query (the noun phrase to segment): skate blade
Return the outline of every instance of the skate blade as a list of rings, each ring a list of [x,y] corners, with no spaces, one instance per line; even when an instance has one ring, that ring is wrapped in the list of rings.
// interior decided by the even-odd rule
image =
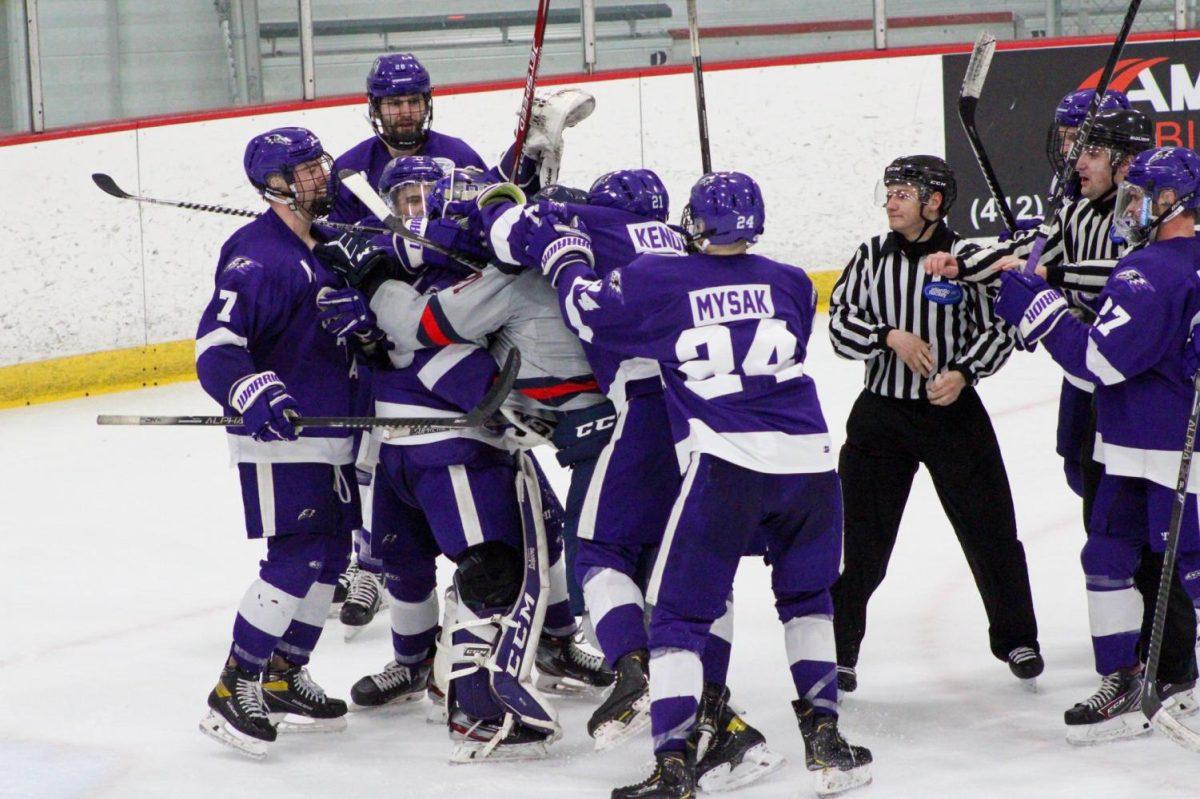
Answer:
[[[202,733],[218,742],[230,747],[242,754],[257,760],[262,760],[267,756],[268,742],[249,736],[233,727],[222,717],[214,711],[210,711],[200,722],[198,727]]]
[[[345,642],[350,642],[357,638],[366,629],[367,625],[355,626],[347,625],[343,623],[344,631],[343,637]]]
[[[1038,691],[1037,678],[1032,678],[1028,679],[1020,679],[1019,682],[1022,688],[1027,692],[1036,694]]]
[[[1152,729],[1150,722],[1139,712],[1129,712],[1104,722],[1085,725],[1068,725],[1066,738],[1069,743],[1078,746],[1088,746],[1148,735]]]
[[[1173,696],[1163,702],[1163,706],[1173,718],[1178,719],[1186,718],[1195,714],[1200,707],[1193,692],[1191,691],[1186,691]]]
[[[651,720],[649,712],[649,698],[647,694],[644,704],[640,702],[634,706],[637,712],[626,725],[614,720],[601,725],[596,730],[594,737],[594,750],[598,752],[611,749],[631,739],[650,726]]]
[[[486,742],[460,741],[454,746],[449,759],[450,764],[461,764],[481,762],[522,761],[545,759],[548,755],[547,742],[538,742],[523,744],[501,744],[488,751]]]
[[[751,748],[744,753],[741,762],[731,768],[731,764],[724,763],[708,771],[698,781],[700,789],[707,793],[715,793],[732,791],[757,781],[780,769],[787,762],[784,756],[769,749],[763,742]]]
[[[279,734],[304,733],[322,733],[341,732],[349,726],[345,717],[339,717],[324,719],[319,719],[292,713],[270,713],[269,715]]]
[[[869,764],[846,770],[827,768],[816,771],[814,782],[816,793],[820,796],[827,796],[842,793],[871,783],[872,779]]]
[[[332,603],[326,617],[327,620],[336,620],[340,619],[341,603]]]
[[[535,686],[541,692],[563,697],[595,697],[600,695],[610,686],[598,686],[583,682],[572,677],[547,675],[539,672],[535,679]]]

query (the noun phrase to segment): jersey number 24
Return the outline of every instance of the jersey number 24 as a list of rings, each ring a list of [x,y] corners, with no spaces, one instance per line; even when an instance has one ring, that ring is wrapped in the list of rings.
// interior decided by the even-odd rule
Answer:
[[[732,333],[726,325],[716,324],[687,329],[681,333],[676,343],[676,357],[680,364],[679,370],[686,376],[686,386],[700,397],[710,399],[743,391],[742,376],[777,374],[794,366],[797,341],[782,319],[766,318],[758,321],[751,344],[742,358],[739,368],[735,358]]]

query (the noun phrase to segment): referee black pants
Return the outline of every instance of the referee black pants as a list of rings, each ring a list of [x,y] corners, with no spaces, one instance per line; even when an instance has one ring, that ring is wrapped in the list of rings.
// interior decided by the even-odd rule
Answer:
[[[847,439],[840,453],[839,466],[845,511],[843,572],[832,589],[838,665],[855,667],[866,626],[866,610],[869,599],[884,578],[916,470],[921,463],[928,469],[940,502],[958,538],[978,588],[989,622],[990,651],[1004,661],[1011,650],[1022,645],[1038,650],[1036,622],[1023,546],[1018,539],[1011,493],[999,446],[987,412],[974,389],[967,387],[952,406],[937,407],[924,400],[892,399],[865,391],[858,397],[847,422]]]
[[[1177,569],[1173,569],[1158,674],[1159,679],[1165,682],[1186,683],[1197,679],[1196,641],[1197,631],[1197,617],[1190,598],[1183,586]],[[1134,574],[1134,584],[1143,597],[1144,608],[1138,654],[1144,663],[1147,657],[1163,563],[1163,554],[1154,552],[1148,544],[1143,547],[1138,567]],[[1104,467],[1094,460],[1095,418],[1094,408],[1083,442],[1081,456],[1081,467],[1083,490],[1084,527],[1090,531],[1092,509]]]

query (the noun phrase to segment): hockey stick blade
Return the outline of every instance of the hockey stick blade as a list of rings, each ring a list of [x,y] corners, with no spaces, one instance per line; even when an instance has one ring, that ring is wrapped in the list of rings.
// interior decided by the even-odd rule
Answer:
[[[981,96],[982,88],[991,64],[996,44],[996,38],[987,32],[982,32],[976,42],[966,69],[960,97],[964,98],[969,97],[977,99]]]
[[[512,390],[521,368],[521,355],[518,349],[513,348],[509,353],[493,385],[485,395],[479,404],[464,417],[473,423],[467,426],[481,426],[486,423],[496,415]]]
[[[91,176],[93,181],[98,188],[107,194],[120,199],[135,199],[134,195],[128,193],[121,189],[110,175],[103,173],[93,173]]]
[[[422,236],[417,235],[407,228],[402,221],[392,214],[382,199],[371,187],[364,174],[347,168],[338,173],[338,180],[382,222],[387,229],[401,238],[447,256],[477,272],[481,271],[488,265],[478,260],[443,247]]]

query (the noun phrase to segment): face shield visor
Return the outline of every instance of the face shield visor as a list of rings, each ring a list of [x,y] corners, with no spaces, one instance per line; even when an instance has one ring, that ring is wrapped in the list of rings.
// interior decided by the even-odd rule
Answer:
[[[1156,223],[1153,212],[1153,198],[1146,190],[1125,180],[1118,187],[1115,203],[1113,223],[1110,236],[1113,241],[1120,244],[1137,245],[1148,240],[1153,227]]]
[[[389,190],[384,198],[386,204],[393,215],[403,220],[428,217],[429,208],[428,199],[435,186],[435,181],[421,180],[406,180],[397,184]]]
[[[886,183],[880,179],[875,188],[874,199],[877,206],[885,208],[891,198],[895,198],[902,202],[906,202],[911,199],[923,204],[922,193],[919,187],[906,183]]]

